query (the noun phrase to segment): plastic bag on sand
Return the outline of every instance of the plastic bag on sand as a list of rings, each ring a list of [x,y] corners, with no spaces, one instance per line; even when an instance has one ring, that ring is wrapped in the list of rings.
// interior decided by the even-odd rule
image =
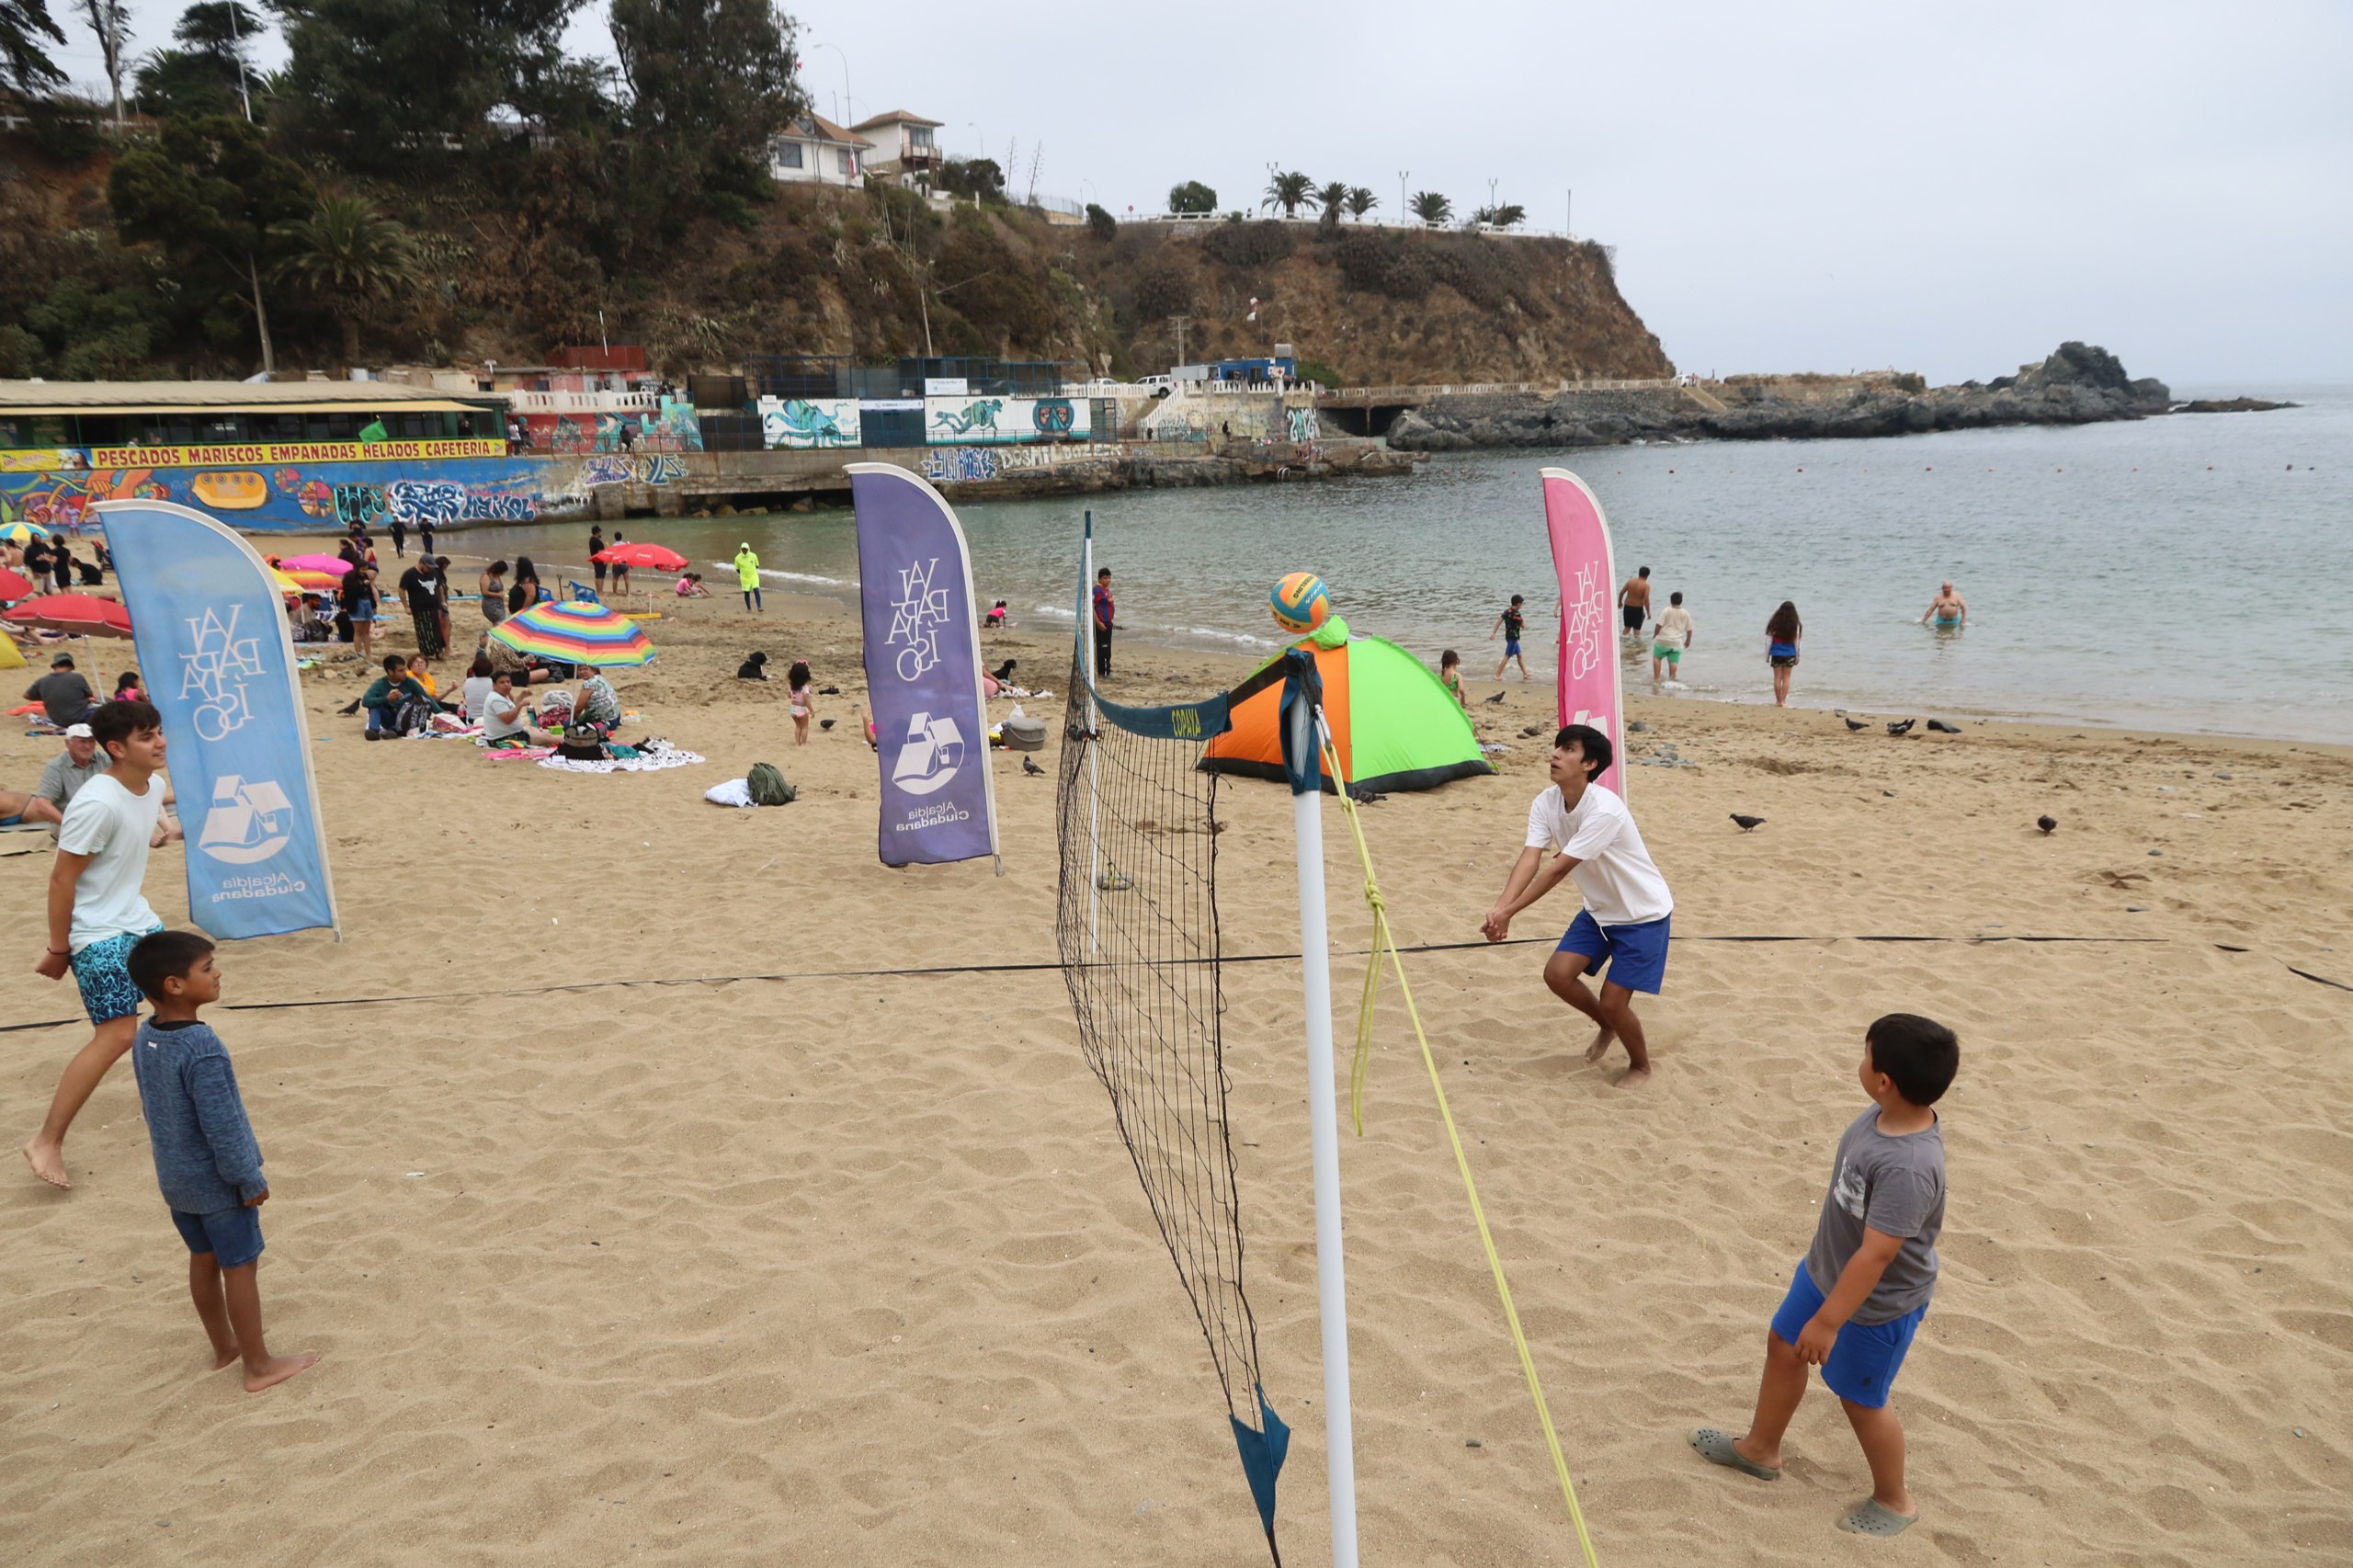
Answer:
[[[750,795],[747,779],[739,778],[724,781],[705,791],[704,800],[716,805],[748,808],[755,804]]]

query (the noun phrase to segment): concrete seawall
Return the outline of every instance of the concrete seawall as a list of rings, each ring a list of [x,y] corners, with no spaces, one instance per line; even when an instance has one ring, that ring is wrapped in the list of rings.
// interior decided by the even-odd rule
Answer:
[[[930,480],[953,498],[982,498],[1089,493],[1135,487],[1230,484],[1356,475],[1370,477],[1410,473],[1418,458],[1379,442],[1341,437],[1314,441],[1142,441],[1027,445],[585,456],[546,458],[540,515],[551,520],[685,516],[721,509],[777,510],[847,498],[847,464],[869,461],[898,464]]]

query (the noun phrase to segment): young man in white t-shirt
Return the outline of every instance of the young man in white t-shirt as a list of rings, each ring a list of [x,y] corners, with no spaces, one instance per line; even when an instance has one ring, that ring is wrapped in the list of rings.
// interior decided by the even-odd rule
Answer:
[[[44,979],[58,980],[71,968],[95,1035],[65,1068],[44,1124],[22,1150],[35,1175],[59,1187],[69,1187],[62,1143],[74,1119],[112,1064],[129,1049],[136,1035],[142,994],[128,973],[124,960],[140,937],[164,926],[141,892],[151,847],[181,835],[179,826],[162,815],[166,786],[155,776],[165,764],[165,744],[157,710],[144,700],[104,703],[88,720],[95,738],[109,760],[109,768],[81,786],[65,810],[48,891],[46,950],[33,967]]]
[[[1624,1042],[1631,1064],[1617,1086],[1636,1087],[1652,1075],[1644,1034],[1631,1005],[1633,993],[1659,994],[1668,949],[1672,897],[1620,796],[1594,781],[1614,756],[1608,738],[1587,725],[1572,724],[1558,732],[1549,771],[1554,784],[1532,801],[1524,847],[1482,930],[1491,943],[1506,938],[1511,919],[1567,879],[1574,879],[1585,903],[1544,970],[1549,988],[1599,1026],[1586,1059],[1597,1063],[1616,1040]],[[1597,999],[1581,978],[1606,967],[1608,971]]]

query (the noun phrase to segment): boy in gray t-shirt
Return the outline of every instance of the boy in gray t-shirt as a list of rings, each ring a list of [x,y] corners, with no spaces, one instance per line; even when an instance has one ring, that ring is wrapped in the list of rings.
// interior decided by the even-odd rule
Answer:
[[[1892,1386],[1934,1291],[1939,1265],[1935,1248],[1945,1218],[1946,1183],[1940,1121],[1932,1108],[1958,1071],[1958,1043],[1952,1030],[1919,1016],[1891,1013],[1870,1025],[1858,1077],[1875,1104],[1842,1133],[1813,1240],[1772,1321],[1755,1415],[1745,1437],[1711,1428],[1694,1429],[1688,1441],[1707,1460],[1767,1481],[1780,1478],[1780,1441],[1808,1387],[1808,1366],[1821,1366],[1825,1383],[1838,1395],[1870,1467],[1874,1494],[1838,1521],[1845,1531],[1880,1537],[1899,1535],[1918,1515],[1905,1483],[1902,1426],[1887,1404]]]

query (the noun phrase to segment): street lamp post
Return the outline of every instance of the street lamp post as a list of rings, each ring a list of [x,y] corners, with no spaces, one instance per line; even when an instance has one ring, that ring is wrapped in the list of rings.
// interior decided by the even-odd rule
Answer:
[[[852,94],[850,74],[846,52],[839,45],[827,41],[812,41],[811,48],[824,48],[833,50],[841,61],[845,80],[845,86],[843,95],[845,125],[855,119],[855,101]]]
[[[1400,198],[1399,219],[1402,224],[1406,213],[1406,183],[1409,177],[1409,171],[1399,171],[1398,176],[1400,180]]]

